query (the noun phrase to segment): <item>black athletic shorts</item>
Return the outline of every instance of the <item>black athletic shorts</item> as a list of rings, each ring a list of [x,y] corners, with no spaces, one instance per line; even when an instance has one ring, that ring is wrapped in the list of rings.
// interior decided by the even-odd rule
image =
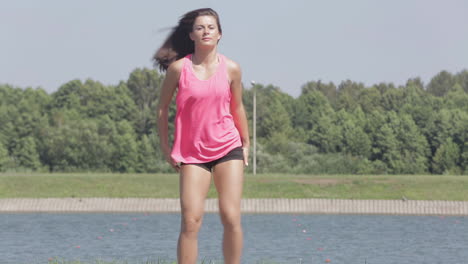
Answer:
[[[210,172],[211,172],[213,167],[218,164],[225,161],[234,160],[243,160],[244,158],[243,151],[242,147],[238,147],[232,150],[224,156],[216,160],[205,163],[181,163],[181,165],[195,165],[200,167]]]

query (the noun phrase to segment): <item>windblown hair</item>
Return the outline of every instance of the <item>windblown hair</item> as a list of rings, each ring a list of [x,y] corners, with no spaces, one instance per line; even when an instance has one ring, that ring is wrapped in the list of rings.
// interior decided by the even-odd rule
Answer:
[[[159,68],[162,71],[166,71],[170,64],[175,61],[186,56],[187,55],[193,53],[195,48],[193,42],[190,38],[189,35],[193,30],[194,23],[197,17],[202,16],[212,16],[216,19],[219,32],[222,33],[219,16],[212,8],[203,8],[188,12],[180,18],[178,25],[174,27],[164,43],[156,52],[153,57],[154,66]]]

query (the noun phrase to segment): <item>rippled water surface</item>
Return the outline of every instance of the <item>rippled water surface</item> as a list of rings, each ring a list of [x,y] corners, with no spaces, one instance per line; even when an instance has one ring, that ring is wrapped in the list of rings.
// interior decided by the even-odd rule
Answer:
[[[271,263],[325,263],[328,258],[330,263],[363,264],[447,263],[451,264],[468,263],[468,217],[410,216],[368,215],[312,215],[270,214],[246,214],[242,217],[244,232],[244,246],[243,263],[260,263],[265,259]],[[175,260],[180,218],[180,214],[0,214],[0,263],[47,263],[49,258],[86,261],[105,260],[126,260],[130,263],[142,263],[146,260]],[[222,260],[221,246],[222,226],[217,214],[206,214],[199,237],[199,259]]]

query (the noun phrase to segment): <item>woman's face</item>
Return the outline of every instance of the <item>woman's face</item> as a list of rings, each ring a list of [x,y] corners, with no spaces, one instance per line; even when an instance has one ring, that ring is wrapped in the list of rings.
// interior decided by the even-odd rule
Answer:
[[[204,16],[199,16],[195,19],[192,31],[190,34],[190,38],[194,41],[195,46],[209,46],[216,45],[221,37],[221,34],[217,25],[216,17],[206,15]]]

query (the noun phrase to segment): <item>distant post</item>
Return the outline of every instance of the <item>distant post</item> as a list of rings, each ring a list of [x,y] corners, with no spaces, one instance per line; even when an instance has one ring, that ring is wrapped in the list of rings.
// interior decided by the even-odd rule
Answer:
[[[256,82],[252,80],[251,82],[253,91],[253,174],[256,175],[256,90],[255,86]]]

